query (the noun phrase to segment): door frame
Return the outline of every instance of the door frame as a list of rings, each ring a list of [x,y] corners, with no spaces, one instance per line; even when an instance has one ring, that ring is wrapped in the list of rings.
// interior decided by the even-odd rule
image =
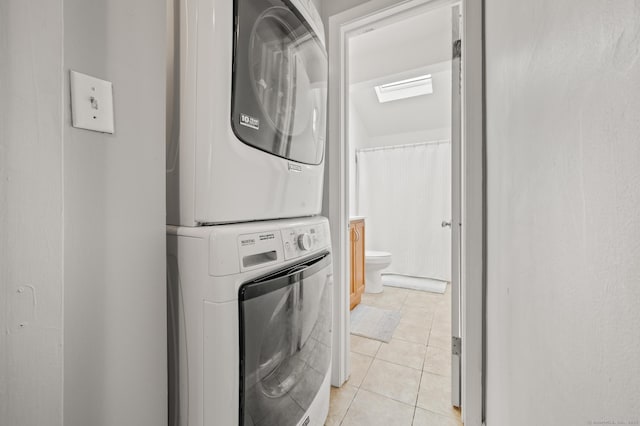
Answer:
[[[461,163],[462,159],[461,154],[461,122],[462,114],[461,99],[462,95],[461,84],[461,55],[458,55],[455,46],[456,40],[462,40],[461,15],[461,4],[456,4],[451,7],[452,33],[451,92],[451,215],[449,225],[451,232],[451,328],[452,341],[451,362],[451,404],[456,407],[461,407],[461,355],[459,346],[455,343],[462,340],[461,323],[461,257],[461,249],[462,245],[461,236],[461,182],[462,174]]]
[[[349,203],[349,169],[347,136],[348,122],[348,39],[365,31],[369,25],[384,20],[402,19],[417,8],[434,8],[460,3],[463,12],[462,29],[462,83],[464,88],[462,98],[462,207],[461,287],[461,323],[464,340],[462,346],[462,419],[465,425],[480,426],[484,422],[485,310],[485,273],[484,269],[485,225],[485,183],[484,106],[483,1],[467,0],[452,1],[448,0],[369,0],[363,4],[330,17],[328,22],[329,84],[328,140],[334,142],[328,144],[326,154],[328,175],[325,211],[332,225],[331,231],[335,277],[333,342],[335,348],[332,359],[332,385],[340,386],[347,380],[350,370],[349,251],[348,247]]]

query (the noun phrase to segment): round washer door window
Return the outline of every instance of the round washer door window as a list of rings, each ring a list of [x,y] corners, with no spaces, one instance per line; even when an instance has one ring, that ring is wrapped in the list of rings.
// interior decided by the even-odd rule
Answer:
[[[294,16],[288,9],[278,7],[270,9],[261,16],[252,33],[251,41],[250,60],[252,81],[256,96],[265,115],[273,127],[284,135],[299,135],[309,125],[309,121],[313,119],[312,113],[314,109],[310,78],[306,70],[304,55],[311,47],[302,40],[295,40],[296,34],[287,21],[291,21]]]
[[[249,34],[246,26],[238,34],[236,50],[236,66],[234,80],[233,124],[236,135],[245,143],[278,156],[309,164],[317,164],[322,161],[325,139],[327,87],[327,60],[324,48],[313,32],[288,6],[271,6],[255,17]]]

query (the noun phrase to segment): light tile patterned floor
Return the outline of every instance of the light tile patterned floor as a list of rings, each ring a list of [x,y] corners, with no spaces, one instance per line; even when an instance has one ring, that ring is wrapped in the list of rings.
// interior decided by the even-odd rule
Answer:
[[[329,426],[337,425],[352,426],[461,426],[460,411],[450,406],[450,338],[451,334],[450,319],[450,285],[444,295],[385,286],[382,294],[363,294],[362,303],[387,309],[399,309],[403,316],[390,342],[386,343],[351,335],[351,377],[341,388],[332,388],[329,415],[325,424]]]

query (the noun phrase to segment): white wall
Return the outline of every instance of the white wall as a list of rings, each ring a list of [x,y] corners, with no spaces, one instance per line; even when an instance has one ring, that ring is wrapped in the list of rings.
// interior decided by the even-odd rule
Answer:
[[[349,149],[349,210],[351,217],[358,214],[356,201],[357,197],[356,178],[357,178],[356,155],[356,149],[363,147],[368,143],[369,136],[360,116],[355,108],[351,104],[349,107],[348,139]]]
[[[327,21],[329,17],[354,7],[367,2],[368,0],[320,0],[322,4],[322,15]],[[328,31],[328,26],[325,22],[325,25]]]
[[[63,425],[62,365],[63,313],[62,225],[63,221],[62,138],[63,95],[61,74],[63,41],[62,0],[3,0],[0,4],[0,395],[0,424],[26,426],[49,425]]]
[[[451,54],[452,24],[451,8],[440,2],[439,6],[431,6],[420,11],[383,20],[367,26],[367,31],[360,33],[349,40],[349,55],[352,60],[349,67],[350,83],[354,84],[387,77],[406,72],[416,71],[420,72],[423,67],[425,73],[433,74],[450,68]]]
[[[637,1],[602,2],[595,0],[576,2],[505,0],[486,0],[486,12],[488,220],[488,400],[487,425],[579,425],[591,422],[638,422],[640,418],[640,202],[640,7]]]
[[[72,69],[112,81],[114,85],[115,135],[107,135],[70,127],[68,96],[65,95],[64,163],[65,245],[64,422],[66,426],[161,425],[167,423],[165,261],[165,39],[165,3],[153,0],[64,0],[64,80],[68,87],[68,70]]]
[[[313,3],[317,10],[321,17],[323,13],[323,0],[311,0],[312,4]]]

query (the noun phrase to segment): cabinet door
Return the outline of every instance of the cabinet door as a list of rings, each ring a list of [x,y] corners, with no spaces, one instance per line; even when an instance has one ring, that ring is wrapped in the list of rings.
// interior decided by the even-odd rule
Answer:
[[[365,242],[365,236],[364,221],[360,221],[355,223],[354,229],[355,233],[354,240],[354,258],[355,262],[354,273],[355,289],[357,293],[361,294],[364,292],[365,282]]]
[[[350,279],[350,309],[352,309],[361,302],[362,293],[364,293],[365,284],[364,269],[365,256],[364,247],[364,220],[350,222],[350,264],[351,268]]]
[[[350,225],[350,309],[352,309],[360,303],[361,299],[361,294],[357,290],[355,278],[356,259],[355,256],[355,235],[356,237],[355,227],[352,222]]]

